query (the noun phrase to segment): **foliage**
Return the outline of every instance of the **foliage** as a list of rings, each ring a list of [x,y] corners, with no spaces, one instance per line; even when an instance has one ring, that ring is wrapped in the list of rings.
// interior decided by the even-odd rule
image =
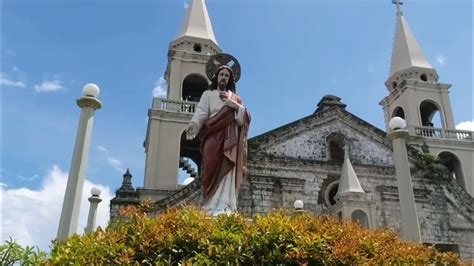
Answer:
[[[399,240],[394,232],[385,229],[371,230],[361,228],[358,224],[343,222],[331,217],[321,216],[317,217],[309,214],[289,215],[283,212],[272,213],[264,217],[258,216],[250,219],[238,214],[224,215],[212,218],[195,208],[171,209],[156,217],[147,217],[146,208],[127,207],[120,211],[121,219],[115,221],[105,230],[100,229],[87,235],[70,237],[66,242],[54,243],[49,260],[49,264],[142,264],[146,265],[167,264],[177,265],[204,264],[223,264],[242,265],[259,264],[278,265],[369,264],[456,264],[460,263],[459,258],[454,253],[438,253],[432,248],[417,244],[410,244]]]
[[[22,248],[11,240],[0,246],[1,265],[68,265],[107,265],[111,264],[158,265],[224,264],[239,265],[319,265],[374,264],[461,264],[458,256],[452,253],[438,253],[432,247],[406,243],[400,240],[393,231],[384,229],[370,230],[361,228],[358,224],[340,221],[332,217],[311,215],[307,213],[289,214],[282,212],[271,213],[266,216],[255,216],[252,220],[239,214],[223,215],[213,218],[194,208],[172,209],[156,217],[151,217],[146,213],[152,210],[150,202],[143,202],[137,207],[128,207],[120,210],[120,219],[115,220],[104,230],[100,228],[93,232],[82,236],[74,235],[64,242],[53,242],[52,250],[49,255],[31,247]]]
[[[408,146],[408,151],[410,156],[415,159],[414,163],[416,168],[422,171],[425,178],[428,178],[434,180],[441,180],[445,179],[450,176],[448,168],[442,164],[438,158],[430,154],[420,152],[415,147]]]
[[[7,240],[4,245],[0,245],[0,265],[13,265],[21,263],[21,265],[37,265],[46,263],[47,255],[45,252],[41,251],[36,247],[31,247],[27,246],[24,248],[15,242],[10,238],[10,240]]]

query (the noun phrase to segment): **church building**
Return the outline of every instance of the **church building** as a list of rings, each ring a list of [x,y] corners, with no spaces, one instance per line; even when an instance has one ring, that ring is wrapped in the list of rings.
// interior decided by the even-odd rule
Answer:
[[[389,138],[390,120],[394,117],[401,117],[406,121],[407,145],[408,176],[401,177],[411,179],[421,242],[433,244],[440,250],[458,252],[463,259],[474,259],[474,137],[471,131],[456,130],[449,95],[450,84],[441,83],[437,72],[424,55],[402,12],[398,9],[396,16],[396,27],[391,60],[390,73],[385,83],[387,94],[379,103],[383,109],[387,133],[346,110],[343,99],[333,95],[323,96],[313,113],[305,117],[252,138],[248,140],[247,177],[239,192],[238,203],[239,212],[247,215],[264,214],[276,209],[292,209],[296,200],[303,201],[305,211],[317,214],[329,214],[356,221],[366,228],[391,228],[398,232],[402,230],[400,198],[397,167],[404,163],[394,154],[393,143]],[[111,200],[111,217],[115,217],[121,207],[137,204],[141,199],[155,200],[155,213],[184,204],[199,204],[203,201],[200,178],[201,155],[198,140],[187,140],[184,132],[204,91],[208,89],[210,82],[206,74],[206,64],[211,57],[224,51],[216,40],[204,0],[192,0],[182,29],[178,37],[169,44],[167,69],[164,77],[168,85],[167,98],[154,98],[148,113],[148,123],[144,146],[146,155],[144,185],[134,188],[129,170],[124,174],[122,186],[116,191],[116,197]],[[195,180],[185,186],[177,183],[180,168]],[[442,128],[433,128],[433,116],[439,112]],[[428,154],[440,160],[430,164]]]

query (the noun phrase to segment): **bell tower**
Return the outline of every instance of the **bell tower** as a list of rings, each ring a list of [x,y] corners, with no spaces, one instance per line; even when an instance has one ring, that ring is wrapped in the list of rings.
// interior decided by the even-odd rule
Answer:
[[[473,131],[456,130],[449,95],[450,84],[440,83],[438,73],[429,62],[423,53],[400,8],[402,2],[398,0],[391,0],[397,6],[396,19],[396,27],[389,76],[385,84],[390,94],[379,103],[383,107],[387,131],[389,131],[389,122],[395,115],[406,120],[408,130],[410,134],[409,145],[417,146],[428,145],[430,153],[439,158],[448,168],[458,183],[470,194],[474,196],[474,182],[472,162],[473,162],[474,146]]]
[[[188,172],[194,174],[200,169],[191,169],[187,160],[191,159],[199,168],[201,157],[197,140],[189,141],[184,138],[184,131],[193,115],[195,108],[203,92],[207,89],[210,82],[206,75],[206,65],[210,57],[221,52],[216,40],[204,0],[192,0],[188,8],[185,20],[181,31],[175,40],[170,42],[168,53],[168,62],[164,77],[167,82],[167,98],[154,98],[151,108],[148,112],[148,122],[146,138],[144,144],[146,156],[144,187],[140,191],[140,198],[161,199],[178,188],[178,176],[179,168],[184,166]]]

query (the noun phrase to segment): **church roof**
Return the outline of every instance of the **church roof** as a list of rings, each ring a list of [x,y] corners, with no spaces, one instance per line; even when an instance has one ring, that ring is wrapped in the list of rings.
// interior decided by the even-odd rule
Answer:
[[[248,140],[249,146],[255,151],[270,145],[276,141],[289,137],[295,134],[301,130],[308,130],[308,125],[318,121],[318,120],[323,121],[328,119],[342,119],[358,128],[358,130],[370,136],[370,137],[384,146],[391,147],[387,139],[387,134],[382,130],[351,113],[345,110],[346,105],[341,101],[339,97],[331,95],[325,95],[319,103],[318,107],[314,113],[310,115],[287,124],[269,131],[257,136],[253,137]],[[326,104],[326,101],[329,96],[333,100],[337,100],[338,104],[333,101],[330,104]]]
[[[192,0],[191,4],[187,7],[187,13],[185,21],[183,25],[181,33],[178,36],[178,38],[185,37],[185,36],[211,40],[213,42],[217,45],[217,42],[213,30],[206,6],[205,1],[203,0]]]
[[[399,71],[406,70],[412,67],[419,67],[424,68],[433,69],[432,65],[428,61],[424,55],[421,48],[418,43],[401,11],[398,11],[396,21],[397,21],[391,60],[390,75],[388,76],[392,76]]]

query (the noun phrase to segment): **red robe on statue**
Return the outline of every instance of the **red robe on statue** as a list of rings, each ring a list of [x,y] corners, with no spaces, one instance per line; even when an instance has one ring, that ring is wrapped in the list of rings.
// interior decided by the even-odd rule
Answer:
[[[201,142],[201,151],[203,159],[203,169],[202,176],[204,200],[206,202],[213,196],[225,176],[235,167],[236,174],[235,179],[235,188],[237,192],[244,180],[246,175],[247,137],[250,120],[250,115],[246,109],[245,112],[243,122],[240,127],[235,120],[235,110],[227,106],[223,106],[216,115],[207,119],[204,123],[200,131],[198,136]],[[240,97],[234,94],[233,98],[237,103],[242,104]]]

